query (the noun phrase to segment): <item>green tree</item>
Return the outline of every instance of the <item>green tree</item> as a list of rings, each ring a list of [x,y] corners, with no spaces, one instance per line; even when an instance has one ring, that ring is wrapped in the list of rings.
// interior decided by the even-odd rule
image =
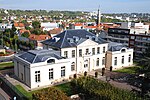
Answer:
[[[28,38],[30,36],[29,32],[25,31],[27,32],[22,33],[21,36],[24,37]]]
[[[40,25],[40,22],[38,21],[34,21],[33,20],[32,25],[34,29],[42,27]]]

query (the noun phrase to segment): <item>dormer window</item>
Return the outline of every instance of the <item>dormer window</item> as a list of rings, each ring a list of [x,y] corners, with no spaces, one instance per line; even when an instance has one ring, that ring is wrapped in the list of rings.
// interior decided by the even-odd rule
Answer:
[[[49,64],[51,64],[55,63],[55,59],[50,59],[46,62]]]
[[[122,49],[121,52],[126,52],[126,50],[124,49]]]
[[[73,36],[73,38],[74,42],[78,42],[79,41],[79,37]]]

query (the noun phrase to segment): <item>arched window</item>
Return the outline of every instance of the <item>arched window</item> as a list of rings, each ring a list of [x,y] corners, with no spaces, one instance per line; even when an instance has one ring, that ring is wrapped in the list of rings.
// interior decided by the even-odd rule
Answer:
[[[124,49],[122,49],[121,52],[126,52],[126,50]]]
[[[46,62],[50,64],[51,64],[55,63],[55,59],[50,59]]]

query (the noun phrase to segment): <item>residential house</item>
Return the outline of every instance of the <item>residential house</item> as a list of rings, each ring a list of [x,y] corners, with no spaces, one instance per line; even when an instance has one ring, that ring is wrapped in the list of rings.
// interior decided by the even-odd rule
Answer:
[[[36,49],[43,49],[43,44],[41,42],[47,39],[51,38],[51,36],[47,35],[42,34],[44,35],[40,35],[30,34],[29,39],[36,42]]]
[[[58,28],[58,24],[56,23],[44,22],[41,23],[41,29],[42,27],[43,31],[49,31],[53,29]]]
[[[15,21],[14,26],[17,30],[24,29],[25,29],[25,25],[22,23],[16,22]]]

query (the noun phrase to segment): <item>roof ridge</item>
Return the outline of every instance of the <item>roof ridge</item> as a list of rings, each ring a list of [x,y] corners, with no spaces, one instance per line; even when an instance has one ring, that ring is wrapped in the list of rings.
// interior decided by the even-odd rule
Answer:
[[[60,47],[61,49],[64,42],[67,32],[67,31],[66,29],[65,33],[62,43]]]
[[[37,56],[37,54],[34,58],[34,60],[32,62],[33,64],[35,60]]]

